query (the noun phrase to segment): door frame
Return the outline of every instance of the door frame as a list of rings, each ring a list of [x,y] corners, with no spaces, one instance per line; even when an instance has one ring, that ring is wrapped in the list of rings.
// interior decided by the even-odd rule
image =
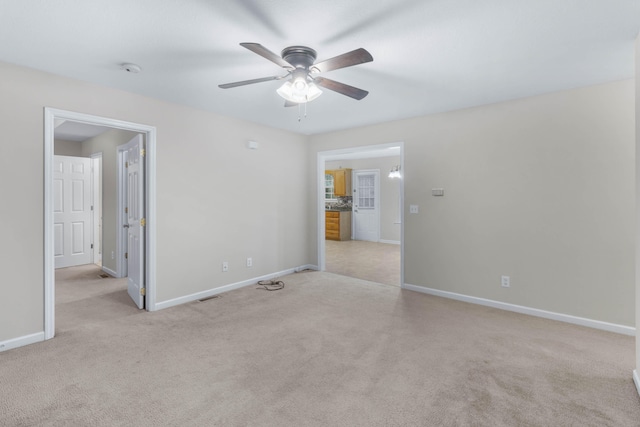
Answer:
[[[320,271],[326,271],[325,246],[325,219],[324,186],[325,182],[324,177],[325,164],[327,161],[344,159],[346,155],[362,155],[354,158],[364,158],[371,152],[400,147],[400,164],[403,177],[400,181],[400,209],[401,227],[400,244],[401,250],[400,283],[402,288],[405,288],[404,271],[405,248],[404,241],[405,232],[404,209],[405,174],[404,153],[404,141],[396,142],[323,151],[317,153],[316,187],[317,201],[316,214],[317,212],[317,264]]]
[[[101,226],[102,210],[102,152],[97,152],[90,155],[91,165],[92,182],[91,186],[92,190],[92,238],[93,252],[92,257],[94,265],[98,262],[102,263],[102,230]],[[96,169],[96,164],[98,165],[97,170]]]
[[[376,209],[375,216],[377,232],[377,238],[374,242],[380,242],[381,230],[380,209],[381,211],[380,200],[380,169],[352,169],[352,185],[355,190],[357,184],[356,175],[358,173],[370,173],[375,175],[375,197]],[[352,213],[352,234],[351,238],[355,241],[356,233],[356,215]],[[355,201],[352,203],[355,204]]]
[[[145,262],[145,306],[147,311],[156,311],[156,305],[156,154],[156,128],[152,126],[75,112],[45,107],[44,112],[44,249],[44,330],[45,340],[53,338],[55,334],[55,268],[53,252],[54,248],[53,223],[53,194],[52,189],[54,145],[54,135],[56,124],[68,120],[90,124],[138,132],[145,135],[146,150],[145,161],[145,188],[146,218],[145,237],[146,241]]]

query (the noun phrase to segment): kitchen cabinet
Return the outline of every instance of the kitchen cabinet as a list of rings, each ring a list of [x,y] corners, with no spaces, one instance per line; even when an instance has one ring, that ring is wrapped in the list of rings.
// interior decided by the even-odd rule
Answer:
[[[351,239],[351,211],[325,211],[325,238],[328,240],[333,240],[342,241]]]
[[[325,175],[331,175],[333,178],[334,190],[334,194],[336,197],[351,196],[352,190],[351,177],[352,173],[352,169],[337,169],[335,170],[325,170]]]

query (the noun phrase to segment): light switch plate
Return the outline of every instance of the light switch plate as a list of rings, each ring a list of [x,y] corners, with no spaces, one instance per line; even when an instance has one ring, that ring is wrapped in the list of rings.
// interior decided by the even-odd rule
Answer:
[[[419,213],[419,209],[418,205],[410,205],[409,210],[409,211],[411,214],[415,214]]]

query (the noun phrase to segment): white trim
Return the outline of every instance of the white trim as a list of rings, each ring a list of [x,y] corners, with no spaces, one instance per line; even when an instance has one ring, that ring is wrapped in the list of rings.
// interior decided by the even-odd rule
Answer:
[[[44,126],[44,226],[44,339],[48,339],[53,338],[55,331],[55,272],[53,221],[53,164],[54,148],[55,114],[50,110],[45,107]]]
[[[44,341],[45,339],[45,332],[39,332],[32,334],[15,338],[5,341],[0,342],[0,352],[1,352],[16,348]]]
[[[298,273],[305,270],[309,270],[318,271],[319,269],[318,265],[306,264],[295,269],[295,272]]]
[[[317,249],[318,269],[323,272],[326,268],[325,251],[325,214],[324,191],[324,178],[325,162],[331,160],[344,158],[350,154],[355,153],[359,153],[363,155],[359,157],[354,155],[352,158],[358,158],[363,157],[365,153],[396,147],[400,147],[400,165],[403,172],[403,179],[401,179],[400,188],[401,245],[401,264],[400,268],[401,282],[399,283],[404,283],[404,261],[405,257],[404,246],[404,202],[405,180],[406,172],[404,158],[404,141],[372,145],[317,152],[316,179],[317,205]]]
[[[78,122],[104,126],[137,132],[145,134],[146,168],[145,192],[146,196],[146,251],[145,255],[146,275],[146,310],[155,311],[156,285],[156,229],[155,225],[156,215],[156,163],[156,128],[151,126],[52,108],[44,107],[44,210],[43,214],[44,222],[44,339],[52,339],[55,334],[55,301],[54,252],[52,195],[54,134],[56,120],[72,120]]]
[[[156,303],[155,308],[159,310],[195,301],[247,286],[254,285],[259,281],[272,279],[302,271],[308,268],[316,267],[311,265],[307,265],[289,269],[234,283],[184,296],[161,302]]]
[[[401,288],[413,291],[446,298],[500,309],[504,310],[558,321],[626,335],[635,335],[636,328],[632,327],[590,319],[528,307],[481,298],[461,294],[408,284],[403,284]]]
[[[379,243],[389,244],[400,245],[401,243],[401,241],[393,240],[389,240],[381,239],[380,238]]]
[[[145,166],[145,209],[146,213],[145,242],[145,251],[146,256],[145,263],[145,285],[146,289],[145,306],[146,310],[151,311],[156,311],[156,249],[156,191],[157,187],[156,178],[156,127],[150,127],[146,133],[145,142],[146,161]]]
[[[638,393],[640,396],[640,376],[638,372],[638,370],[634,370],[633,373],[633,379]]]
[[[102,233],[98,232],[99,228],[100,219],[102,216],[102,170],[103,152],[97,152],[90,155],[91,163],[91,173],[92,181],[91,186],[92,202],[92,262],[95,264],[102,263]],[[96,159],[98,164],[98,171],[95,167]],[[99,202],[95,202],[99,198]],[[100,209],[96,209],[98,205]],[[100,241],[100,245],[96,243]]]
[[[109,267],[102,266],[102,271],[103,271],[107,274],[108,274],[112,277],[117,278],[117,272],[113,270],[108,268]]]

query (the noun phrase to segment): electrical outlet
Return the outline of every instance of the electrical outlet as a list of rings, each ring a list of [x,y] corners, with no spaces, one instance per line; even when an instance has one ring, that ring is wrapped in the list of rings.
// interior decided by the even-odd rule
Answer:
[[[501,276],[501,286],[504,287],[510,287],[510,277],[508,276],[503,276],[505,275]]]
[[[252,258],[250,257],[249,256],[246,260],[246,266],[248,267],[252,267]]]
[[[112,260],[115,259],[115,253],[113,250],[111,253],[111,258]]]
[[[417,214],[419,213],[419,209],[418,205],[410,205],[410,208],[409,213],[412,214]]]
[[[229,270],[229,266],[227,261],[223,261],[222,264],[222,272],[227,272]]]

